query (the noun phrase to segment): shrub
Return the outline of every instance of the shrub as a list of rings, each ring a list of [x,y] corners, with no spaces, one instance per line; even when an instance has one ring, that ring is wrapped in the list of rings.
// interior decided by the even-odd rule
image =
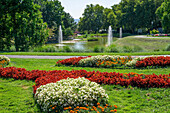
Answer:
[[[113,44],[108,47],[108,52],[115,52],[115,53],[119,52],[119,51],[116,45]]]
[[[98,38],[94,37],[89,37],[88,36],[87,41],[98,41]]]
[[[46,112],[52,111],[53,109],[49,106],[56,106],[56,110],[58,110],[63,111],[64,109],[62,108],[70,106],[72,107],[81,106],[91,105],[91,106],[95,105],[98,101],[99,100],[105,104],[108,102],[108,95],[106,94],[104,89],[98,84],[94,82],[90,82],[90,81],[84,78],[79,78],[75,79],[71,78],[67,78],[56,82],[57,83],[50,83],[45,85],[41,85],[37,90],[35,96],[36,102],[37,100],[38,105],[40,105],[42,110]]]
[[[8,64],[9,66],[10,60],[8,57],[4,56],[0,56],[0,68],[3,67],[7,66]]]
[[[158,34],[160,32],[158,30],[152,29],[154,30],[150,31],[150,34]]]
[[[68,46],[64,46],[63,49],[63,51],[68,52],[72,52],[72,49]]]
[[[53,46],[48,46],[50,45],[47,46],[37,47],[33,49],[33,52],[57,52],[57,48]]]
[[[123,46],[123,52],[133,52],[133,48],[130,46]]]

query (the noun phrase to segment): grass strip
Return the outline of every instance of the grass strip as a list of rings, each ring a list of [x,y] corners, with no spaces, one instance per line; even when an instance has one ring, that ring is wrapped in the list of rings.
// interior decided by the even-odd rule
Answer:
[[[67,53],[61,52],[62,53],[52,52],[0,52],[0,55],[28,55],[43,56],[89,56],[104,55],[114,55],[129,56],[136,56],[141,55],[139,56],[148,55],[170,55],[170,51],[160,51],[156,52],[143,52],[127,53],[73,53],[69,52],[71,53]]]

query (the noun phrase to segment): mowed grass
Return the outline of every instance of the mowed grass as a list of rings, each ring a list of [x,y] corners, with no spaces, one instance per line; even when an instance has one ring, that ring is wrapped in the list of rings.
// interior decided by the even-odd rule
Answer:
[[[133,56],[142,55],[140,56],[147,55],[170,55],[170,51],[158,51],[154,52],[142,52],[126,53],[83,53],[69,52],[71,53],[67,52],[58,52],[60,53],[54,52],[0,52],[0,55],[28,55],[43,56],[89,56],[104,55],[113,55],[128,56]],[[124,43],[123,41],[122,46]]]
[[[118,113],[129,113],[127,112],[134,113],[161,113],[159,112],[168,113],[170,110],[170,88],[154,88],[144,89],[133,87],[129,87],[127,88],[116,85],[102,85],[102,86],[106,91],[106,92],[109,96],[109,103],[112,105],[117,105],[118,107]],[[19,80],[9,79],[0,78],[0,113],[40,113],[39,109],[36,105],[33,98],[33,92],[32,85],[35,85],[34,81]],[[38,69],[41,70],[70,70],[74,69],[75,70],[84,69],[88,71],[93,71],[110,72],[114,72],[127,73],[132,72],[150,74],[154,73],[157,74],[169,74],[170,72],[170,68],[154,69],[140,69],[142,70],[134,69],[117,69],[95,68],[90,68],[72,67],[68,67],[64,66],[58,67],[54,66],[57,60],[53,59],[21,59],[11,58],[11,62],[9,66],[13,66],[22,68],[26,68],[28,70]]]
[[[156,38],[143,38],[132,36],[128,36],[130,37],[125,37],[117,40],[117,41],[114,42],[114,44],[121,46],[139,46],[145,50],[146,51],[162,50],[164,50],[168,45],[169,43],[170,45],[170,38],[162,38],[164,37]]]
[[[0,78],[0,113],[35,113],[40,111],[37,107],[37,106],[34,101],[33,96],[33,91],[32,87],[35,83],[33,81],[19,80],[10,79]]]

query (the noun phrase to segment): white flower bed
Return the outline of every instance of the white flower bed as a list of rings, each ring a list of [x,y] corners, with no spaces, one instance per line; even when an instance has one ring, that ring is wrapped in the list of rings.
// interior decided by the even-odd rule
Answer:
[[[117,55],[112,56],[110,55],[105,55],[101,56],[103,55],[99,55],[97,56],[93,56],[88,58],[82,59],[79,61],[79,65],[82,66],[96,66],[96,63],[99,61],[113,61],[114,59],[121,58],[121,56]]]
[[[55,105],[61,107],[72,106],[76,107],[77,106],[89,105],[93,105],[97,102],[99,98],[104,102],[107,102],[108,100],[108,95],[106,94],[104,89],[98,84],[94,82],[92,82],[88,80],[83,77],[83,78],[74,79],[70,78],[64,79],[59,81],[55,83],[51,83],[44,85],[40,86],[37,90],[35,96],[35,98],[37,102],[41,107],[42,110],[47,112],[52,110],[50,107],[50,105],[54,106]]]

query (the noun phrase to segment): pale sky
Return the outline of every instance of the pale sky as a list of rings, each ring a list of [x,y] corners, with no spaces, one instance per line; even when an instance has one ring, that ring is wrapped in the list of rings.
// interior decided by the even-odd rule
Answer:
[[[109,8],[115,4],[120,4],[118,3],[122,0],[59,0],[64,8],[65,11],[71,14],[72,17],[76,19],[80,19],[78,18],[81,17],[83,13],[85,8],[86,8],[86,5],[94,4],[94,5],[98,4],[101,5],[106,8],[106,7]]]

